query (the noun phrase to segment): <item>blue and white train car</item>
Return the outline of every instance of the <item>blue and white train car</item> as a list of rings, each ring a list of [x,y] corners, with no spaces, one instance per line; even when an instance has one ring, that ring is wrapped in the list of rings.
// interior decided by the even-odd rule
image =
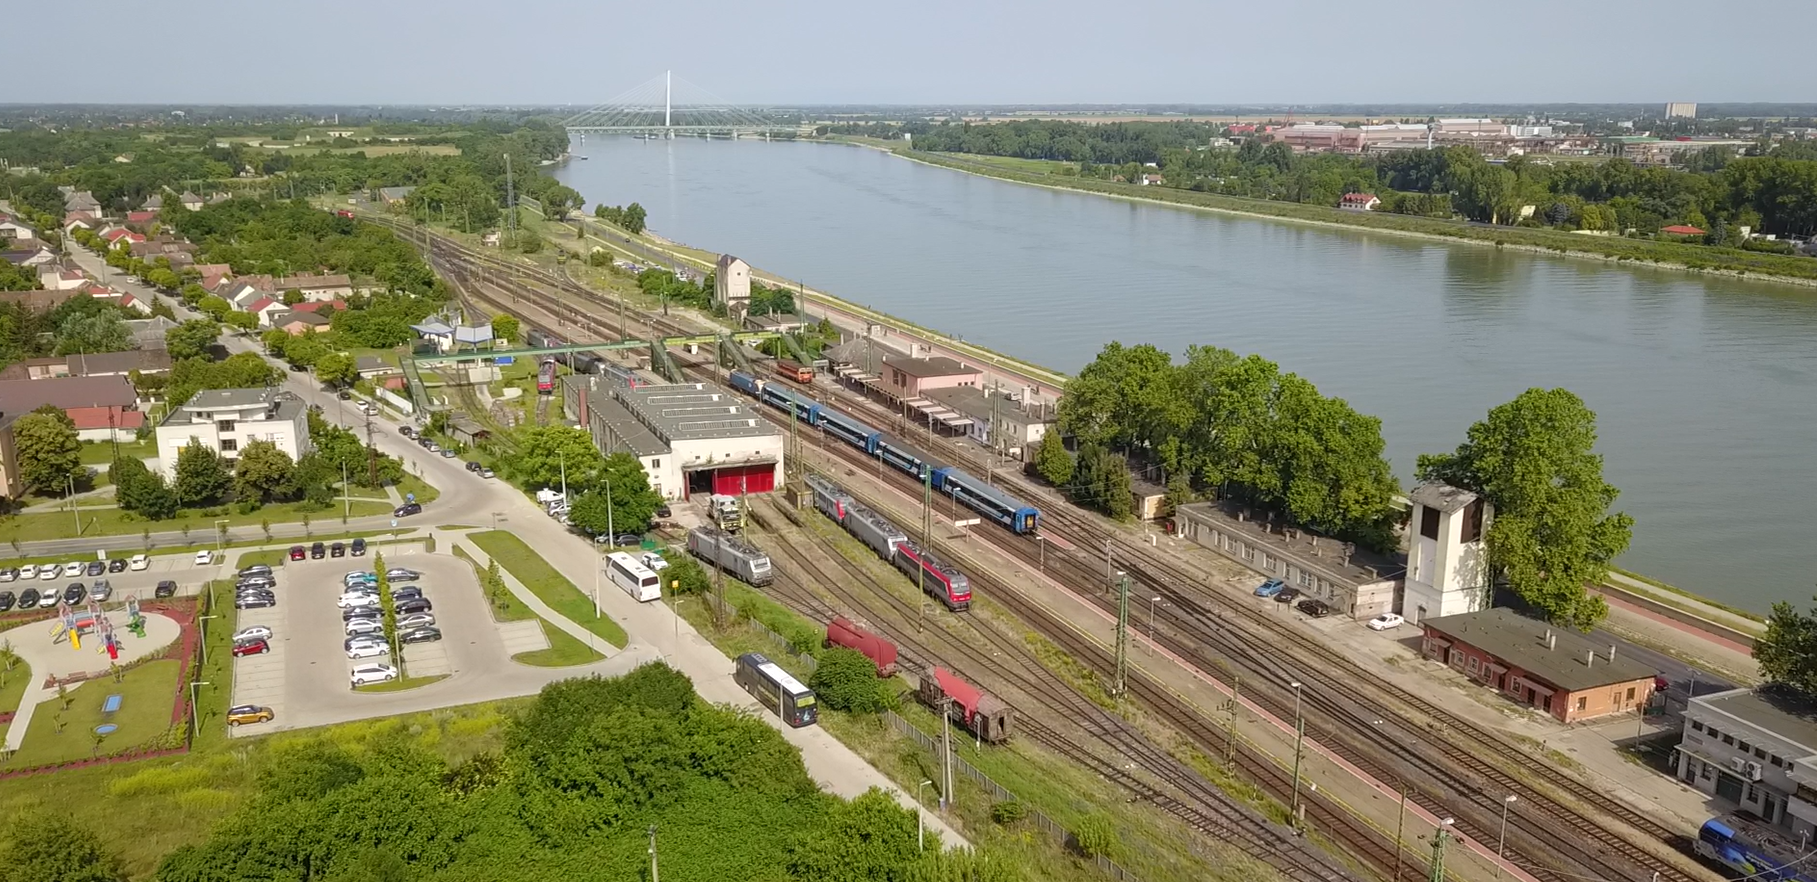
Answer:
[[[1702,857],[1714,861],[1739,874],[1741,878],[1760,882],[1815,882],[1817,874],[1800,866],[1806,856],[1788,843],[1777,849],[1768,848],[1743,836],[1727,824],[1714,819],[1703,824],[1693,850]]]
[[[928,480],[932,471],[943,467],[942,463],[927,454],[888,435],[881,435],[877,442],[875,454],[892,467],[909,474],[917,480]]]
[[[1035,531],[1039,523],[1039,511],[1035,508],[956,467],[946,467],[935,470],[932,477],[933,488],[1016,533],[1023,534]]]
[[[878,440],[882,437],[882,433],[844,413],[822,404],[819,417],[819,424],[823,431],[871,455],[876,453]]]
[[[761,391],[766,384],[764,380],[756,377],[746,371],[732,371],[728,377],[728,382],[734,388],[754,397],[761,397]]]
[[[810,426],[818,425],[821,405],[811,397],[777,383],[765,383],[762,387],[759,397],[761,401],[773,407],[790,412],[798,419]]]

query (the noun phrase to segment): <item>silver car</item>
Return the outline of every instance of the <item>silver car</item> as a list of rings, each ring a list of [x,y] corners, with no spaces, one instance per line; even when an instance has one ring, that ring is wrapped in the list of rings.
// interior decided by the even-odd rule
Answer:
[[[355,618],[347,621],[344,626],[345,634],[349,637],[368,636],[382,637],[384,630],[383,624],[376,618]]]
[[[434,615],[429,613],[415,613],[397,617],[396,624],[400,631],[409,630],[416,628],[433,626],[436,622]]]

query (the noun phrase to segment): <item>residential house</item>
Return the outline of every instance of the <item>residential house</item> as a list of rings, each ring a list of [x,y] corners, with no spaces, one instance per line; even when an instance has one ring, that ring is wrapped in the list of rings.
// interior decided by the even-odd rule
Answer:
[[[17,500],[23,495],[25,489],[20,472],[12,429],[12,425],[24,412],[0,412],[0,491],[10,500]]]
[[[81,377],[67,376],[33,380],[0,380],[0,413],[26,413],[48,404],[60,408],[74,421],[78,437],[85,441],[130,440],[144,424],[144,413],[139,411],[136,390],[124,376]]]
[[[728,254],[722,254],[716,264],[714,296],[713,302],[724,307],[728,313],[736,318],[748,310],[750,294],[751,268],[747,262]]]
[[[115,247],[123,240],[131,244],[145,243],[146,236],[122,226],[111,226],[101,232],[101,238],[108,242],[110,247]]]
[[[24,240],[32,240],[36,238],[36,231],[13,217],[5,214],[0,214],[0,239],[17,241]]]
[[[1423,657],[1447,665],[1519,704],[1541,710],[1566,724],[1617,714],[1643,713],[1656,687],[1657,670],[1651,665],[1617,654],[1616,647],[1571,628],[1559,628],[1504,607],[1426,619],[1421,623]]]
[[[382,187],[378,189],[379,201],[388,206],[401,206],[416,187],[410,186],[402,186],[400,187]]]
[[[72,354],[56,360],[64,364],[64,375],[80,377],[127,376],[135,370],[143,374],[156,374],[168,372],[172,366],[172,360],[167,351],[161,348],[131,350],[120,352],[89,354]]]
[[[331,301],[351,296],[353,292],[349,276],[337,274],[299,274],[286,277],[280,277],[273,280],[273,290],[278,292],[299,291],[307,301]]]
[[[44,289],[25,291],[0,291],[0,302],[15,303],[32,310],[42,312],[56,307],[83,294],[80,290],[72,289]]]
[[[356,369],[360,377],[366,379],[374,379],[397,371],[396,367],[390,363],[376,356],[359,356],[356,360]]]
[[[226,264],[197,264],[191,268],[199,273],[201,277],[199,283],[205,290],[212,291],[221,282],[232,277],[233,273],[230,266]]]
[[[0,380],[36,380],[70,376],[67,358],[53,356],[23,359],[7,366],[4,370],[0,370]]]
[[[66,214],[80,214],[93,219],[100,219],[103,215],[102,206],[89,191],[81,191],[68,194],[65,199],[65,208]]]
[[[274,316],[290,311],[281,301],[268,294],[254,299],[243,307],[244,311],[253,314],[257,319],[259,325],[265,327],[271,327]]]
[[[47,290],[74,290],[83,288],[90,282],[89,278],[80,271],[72,268],[54,265],[47,265],[39,268],[38,274],[40,286]]]
[[[154,261],[159,255],[168,258],[174,265],[178,258],[174,255],[183,254],[189,256],[185,263],[194,264],[193,254],[197,247],[192,243],[175,239],[167,236],[161,236],[155,239],[133,243],[131,249],[132,255],[148,262]]]
[[[178,202],[182,208],[192,211],[201,209],[204,205],[202,198],[191,192],[185,191],[178,198]]]
[[[1138,176],[1136,183],[1143,186],[1158,185],[1165,184],[1164,176],[1157,174],[1142,174]]]
[[[1694,237],[1706,235],[1706,231],[1694,226],[1686,225],[1672,225],[1660,228],[1660,234],[1667,236],[1675,236]]]
[[[146,199],[143,205],[143,209],[154,213],[161,210],[163,203],[163,198],[161,194],[155,193]]]
[[[0,258],[16,266],[37,267],[56,261],[56,255],[45,242],[35,239],[8,239],[0,241]]]
[[[136,295],[97,284],[92,283],[81,289],[80,293],[99,299],[107,300],[120,307],[148,315],[151,310],[151,305],[146,301],[139,299]]]
[[[890,395],[903,400],[915,399],[928,389],[964,386],[976,388],[982,379],[982,370],[943,356],[919,357],[894,356],[883,359],[883,387]]]
[[[61,227],[64,234],[73,236],[74,232],[79,229],[94,231],[100,229],[103,225],[99,219],[84,213],[68,213],[63,220]]]
[[[291,310],[274,316],[271,321],[271,326],[284,331],[294,337],[330,328],[330,322],[328,318],[316,313]]]
[[[244,388],[200,391],[181,407],[173,409],[155,429],[156,447],[165,475],[174,477],[179,451],[194,440],[232,460],[252,441],[270,441],[294,460],[313,450],[307,422],[307,405],[298,395],[273,388]]]
[[[127,328],[134,337],[136,345],[140,350],[155,349],[166,349],[165,334],[180,323],[160,316],[147,319],[126,321]]]
[[[223,279],[210,289],[210,293],[234,304],[249,303],[261,296],[276,294],[272,286],[271,277],[264,274]]]
[[[147,229],[157,221],[157,212],[153,210],[128,211],[125,222],[129,225],[143,230]]]
[[[1381,200],[1373,194],[1367,193],[1347,193],[1342,196],[1339,204],[1340,210],[1353,211],[1373,211],[1380,205]]]

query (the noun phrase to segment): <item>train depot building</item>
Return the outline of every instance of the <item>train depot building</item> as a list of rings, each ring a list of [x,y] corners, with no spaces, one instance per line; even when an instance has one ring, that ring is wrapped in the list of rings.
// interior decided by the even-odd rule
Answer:
[[[1712,796],[1726,810],[1742,812],[1779,831],[1807,839],[1817,837],[1817,703],[1786,690],[1771,688],[1739,689],[1693,697],[1684,714],[1685,726],[1674,756],[1674,771],[1680,782]]]
[[[1646,664],[1619,656],[1614,645],[1596,643],[1584,634],[1568,628],[1557,628],[1507,608],[1495,608],[1429,619],[1422,621],[1422,657],[1447,665],[1476,683],[1497,691],[1513,702],[1544,711],[1563,723],[1574,723],[1616,714],[1643,712],[1656,688],[1656,671]]]
[[[704,383],[671,384],[628,387],[600,375],[575,375],[563,379],[564,413],[588,430],[602,453],[630,452],[643,464],[653,489],[667,499],[686,499],[697,493],[733,495],[770,492],[781,484],[786,440],[782,430],[753,410],[747,399],[727,389]]]

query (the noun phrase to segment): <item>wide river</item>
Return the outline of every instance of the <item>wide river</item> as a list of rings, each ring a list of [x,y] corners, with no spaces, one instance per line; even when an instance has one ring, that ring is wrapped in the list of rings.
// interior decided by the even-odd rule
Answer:
[[[1384,421],[1388,453],[1405,483],[1418,453],[1452,450],[1472,422],[1529,386],[1565,386],[1598,412],[1604,468],[1638,527],[1622,566],[1754,610],[1812,595],[1817,527],[1817,291],[1293,225],[1028,187],[921,165],[867,149],[825,144],[595,138],[574,147],[587,157],[555,172],[592,202],[645,205],[652,230],[679,243],[736,254],[765,270],[1049,367],[1075,373],[1108,341],[1150,342],[1177,354],[1193,343],[1259,353]]]

